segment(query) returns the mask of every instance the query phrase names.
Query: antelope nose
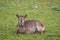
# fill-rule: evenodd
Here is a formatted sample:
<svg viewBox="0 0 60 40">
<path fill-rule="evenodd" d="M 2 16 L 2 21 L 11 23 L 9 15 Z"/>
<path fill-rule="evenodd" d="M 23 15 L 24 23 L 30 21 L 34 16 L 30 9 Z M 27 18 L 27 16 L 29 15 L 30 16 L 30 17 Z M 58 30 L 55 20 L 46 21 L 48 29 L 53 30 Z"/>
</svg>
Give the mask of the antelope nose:
<svg viewBox="0 0 60 40">
<path fill-rule="evenodd" d="M 22 21 L 21 22 L 22 24 Z"/>
</svg>

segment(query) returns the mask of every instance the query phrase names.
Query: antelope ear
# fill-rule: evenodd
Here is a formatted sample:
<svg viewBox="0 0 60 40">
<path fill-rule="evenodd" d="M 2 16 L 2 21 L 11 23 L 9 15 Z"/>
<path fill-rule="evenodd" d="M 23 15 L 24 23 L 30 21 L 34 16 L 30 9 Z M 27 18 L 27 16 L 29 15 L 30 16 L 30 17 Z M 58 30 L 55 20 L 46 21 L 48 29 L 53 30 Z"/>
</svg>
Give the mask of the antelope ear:
<svg viewBox="0 0 60 40">
<path fill-rule="evenodd" d="M 26 13 L 24 17 L 25 17 L 26 19 L 27 15 Z"/>
<path fill-rule="evenodd" d="M 17 18 L 19 18 L 19 16 L 20 15 L 16 14 Z"/>
</svg>

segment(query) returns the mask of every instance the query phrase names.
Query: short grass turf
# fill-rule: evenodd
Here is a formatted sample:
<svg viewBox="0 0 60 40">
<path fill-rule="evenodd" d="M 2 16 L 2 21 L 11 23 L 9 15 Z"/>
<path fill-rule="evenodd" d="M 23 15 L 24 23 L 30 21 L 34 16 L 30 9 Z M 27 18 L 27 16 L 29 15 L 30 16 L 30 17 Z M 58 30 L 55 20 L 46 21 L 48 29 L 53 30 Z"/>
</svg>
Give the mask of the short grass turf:
<svg viewBox="0 0 60 40">
<path fill-rule="evenodd" d="M 60 0 L 0 0 L 0 40 L 60 40 Z M 27 14 L 28 15 L 26 19 L 26 20 L 35 19 L 33 20 L 38 20 L 42 22 L 46 28 L 45 33 L 41 35 L 33 35 L 35 34 L 28 35 L 24 34 L 14 35 L 14 34 L 16 30 L 16 25 L 18 22 L 18 17 L 17 19 L 16 14 L 23 15 Z"/>
</svg>

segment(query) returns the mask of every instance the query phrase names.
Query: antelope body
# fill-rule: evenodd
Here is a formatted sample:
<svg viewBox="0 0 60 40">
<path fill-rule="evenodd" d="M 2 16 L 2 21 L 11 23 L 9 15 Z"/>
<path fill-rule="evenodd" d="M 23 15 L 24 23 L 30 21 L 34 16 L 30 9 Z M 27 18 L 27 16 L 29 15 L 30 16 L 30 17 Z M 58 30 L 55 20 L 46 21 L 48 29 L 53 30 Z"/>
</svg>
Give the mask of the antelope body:
<svg viewBox="0 0 60 40">
<path fill-rule="evenodd" d="M 27 34 L 38 33 L 43 33 L 45 31 L 45 27 L 44 26 L 40 21 L 34 20 L 29 20 L 25 21 L 25 19 L 27 15 L 23 16 L 21 16 L 17 15 L 18 19 L 18 24 L 16 26 L 16 34 L 21 33 Z"/>
</svg>

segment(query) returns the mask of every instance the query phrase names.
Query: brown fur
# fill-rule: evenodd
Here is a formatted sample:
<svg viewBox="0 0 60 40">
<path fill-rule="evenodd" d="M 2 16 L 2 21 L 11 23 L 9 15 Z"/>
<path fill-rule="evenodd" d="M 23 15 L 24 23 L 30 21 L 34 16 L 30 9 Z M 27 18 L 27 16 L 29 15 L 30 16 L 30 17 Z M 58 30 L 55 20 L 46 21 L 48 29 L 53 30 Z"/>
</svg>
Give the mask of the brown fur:
<svg viewBox="0 0 60 40">
<path fill-rule="evenodd" d="M 39 33 L 43 33 L 45 31 L 45 27 L 44 26 L 40 21 L 34 20 L 29 20 L 25 21 L 25 17 L 28 15 L 22 16 L 17 15 L 18 19 L 18 23 L 16 27 L 16 34 L 22 33 L 26 34 Z"/>
</svg>

